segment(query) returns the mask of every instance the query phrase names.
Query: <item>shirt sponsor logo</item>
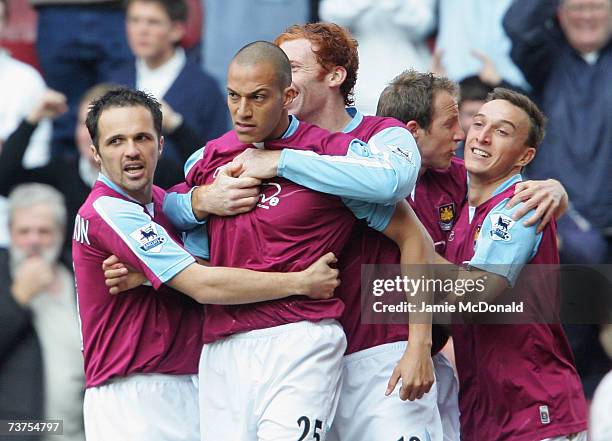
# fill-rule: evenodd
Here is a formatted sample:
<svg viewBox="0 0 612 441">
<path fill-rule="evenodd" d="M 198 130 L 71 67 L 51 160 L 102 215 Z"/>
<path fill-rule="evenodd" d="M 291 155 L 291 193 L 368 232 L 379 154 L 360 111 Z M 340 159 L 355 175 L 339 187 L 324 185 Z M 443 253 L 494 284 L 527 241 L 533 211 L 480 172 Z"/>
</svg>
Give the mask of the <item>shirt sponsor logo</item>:
<svg viewBox="0 0 612 441">
<path fill-rule="evenodd" d="M 492 227 L 489 233 L 492 240 L 501 241 L 510 241 L 512 237 L 509 231 L 515 223 L 511 218 L 503 214 L 499 213 L 495 213 L 490 216 Z"/>
<path fill-rule="evenodd" d="M 267 210 L 278 205 L 280 200 L 277 196 L 279 195 L 282 189 L 281 185 L 277 183 L 266 183 L 262 184 L 262 192 L 259 197 L 260 201 L 256 206 Z"/>
<path fill-rule="evenodd" d="M 146 252 L 159 253 L 167 239 L 163 236 L 160 236 L 157 231 L 157 226 L 152 222 L 139 228 L 130 234 L 130 237 L 140 244 L 140 249 Z"/>
<path fill-rule="evenodd" d="M 443 231 L 450 231 L 454 223 L 456 213 L 455 208 L 455 203 L 448 203 L 450 204 L 445 204 L 438 207 L 438 214 L 439 218 L 438 222 L 440 227 Z"/>
</svg>

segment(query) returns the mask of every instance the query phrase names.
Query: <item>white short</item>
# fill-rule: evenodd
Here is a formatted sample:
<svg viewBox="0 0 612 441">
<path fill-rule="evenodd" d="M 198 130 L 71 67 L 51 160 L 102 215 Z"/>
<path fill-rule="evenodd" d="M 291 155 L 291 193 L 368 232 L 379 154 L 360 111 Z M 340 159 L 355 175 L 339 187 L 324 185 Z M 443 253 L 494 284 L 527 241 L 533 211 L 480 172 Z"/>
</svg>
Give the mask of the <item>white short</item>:
<svg viewBox="0 0 612 441">
<path fill-rule="evenodd" d="M 114 380 L 104 385 L 86 389 L 84 400 L 84 415 L 86 439 L 92 441 L 200 441 L 197 376 L 192 375 L 135 374 L 123 378 Z"/>
<path fill-rule="evenodd" d="M 335 441 L 376 440 L 396 441 L 402 439 L 406 441 L 439 441 L 443 439 L 441 422 L 437 406 L 437 383 L 433 385 L 431 390 L 422 399 L 413 401 L 402 401 L 399 397 L 399 388 L 390 396 L 385 396 L 385 391 L 392 372 L 406 349 L 406 342 L 397 342 L 378 346 L 344 356 L 342 386 L 340 400 L 329 439 Z"/>
<path fill-rule="evenodd" d="M 341 327 L 335 320 L 326 320 L 316 323 L 304 321 L 281 326 L 238 334 L 204 346 L 200 361 L 200 408 L 202 440 L 264 441 L 325 440 L 334 414 L 341 384 L 342 357 L 346 348 L 346 337 Z"/>
<path fill-rule="evenodd" d="M 432 357 L 434 366 L 437 384 L 437 401 L 443 429 L 444 441 L 460 441 L 460 416 L 458 404 L 458 395 L 459 385 L 453 367 L 448 359 L 441 352 Z"/>
</svg>

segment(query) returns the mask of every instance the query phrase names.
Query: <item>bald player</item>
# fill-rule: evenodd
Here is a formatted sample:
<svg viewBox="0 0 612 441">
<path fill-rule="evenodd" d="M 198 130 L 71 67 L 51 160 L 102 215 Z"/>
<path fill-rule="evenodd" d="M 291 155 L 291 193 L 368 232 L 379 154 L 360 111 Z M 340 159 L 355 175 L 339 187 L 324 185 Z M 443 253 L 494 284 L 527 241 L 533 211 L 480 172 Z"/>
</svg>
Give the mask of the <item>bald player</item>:
<svg viewBox="0 0 612 441">
<path fill-rule="evenodd" d="M 343 330 L 336 321 L 341 316 L 344 305 L 340 299 L 314 302 L 298 297 L 240 307 L 207 306 L 204 327 L 204 346 L 200 363 L 201 419 L 203 439 L 288 439 L 324 438 L 331 424 L 340 385 L 341 363 L 346 344 Z M 350 201 L 312 191 L 280 176 L 263 181 L 263 193 L 255 209 L 247 213 L 227 217 L 209 216 L 207 220 L 211 263 L 258 270 L 283 271 L 306 266 L 319 250 L 333 251 L 340 254 L 346 245 L 355 222 L 355 216 L 344 205 L 350 206 L 359 217 L 368 217 L 375 224 L 376 214 L 352 205 Z M 255 42 L 242 49 L 233 60 L 228 71 L 228 103 L 235 130 L 209 143 L 188 162 L 186 184 L 190 186 L 211 184 L 218 172 L 253 144 L 277 151 L 288 146 L 295 150 L 345 157 L 349 151 L 357 152 L 365 166 L 381 163 L 372 161 L 369 145 L 341 133 L 333 134 L 288 116 L 287 108 L 295 96 L 291 83 L 291 68 L 285 54 L 272 43 Z M 427 241 L 417 228 L 412 239 L 413 248 L 427 253 Z M 418 162 L 417 155 L 411 162 L 413 168 Z"/>
</svg>

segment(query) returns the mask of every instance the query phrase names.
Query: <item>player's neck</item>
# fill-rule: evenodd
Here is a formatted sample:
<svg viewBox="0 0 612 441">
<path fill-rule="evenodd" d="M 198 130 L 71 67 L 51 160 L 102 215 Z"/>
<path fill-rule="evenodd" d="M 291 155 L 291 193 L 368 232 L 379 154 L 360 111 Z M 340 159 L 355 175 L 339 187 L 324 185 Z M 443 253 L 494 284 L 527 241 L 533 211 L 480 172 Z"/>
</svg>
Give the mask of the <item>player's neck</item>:
<svg viewBox="0 0 612 441">
<path fill-rule="evenodd" d="M 470 206 L 476 207 L 482 204 L 491 198 L 498 187 L 516 173 L 513 172 L 500 177 L 491 178 L 484 176 L 476 175 L 469 173 L 469 178 L 468 201 Z"/>
<path fill-rule="evenodd" d="M 341 132 L 350 122 L 352 118 L 346 110 L 343 98 L 339 95 L 328 100 L 323 107 L 319 109 L 312 115 L 307 118 L 306 122 L 316 125 L 333 133 L 336 132 Z"/>
</svg>

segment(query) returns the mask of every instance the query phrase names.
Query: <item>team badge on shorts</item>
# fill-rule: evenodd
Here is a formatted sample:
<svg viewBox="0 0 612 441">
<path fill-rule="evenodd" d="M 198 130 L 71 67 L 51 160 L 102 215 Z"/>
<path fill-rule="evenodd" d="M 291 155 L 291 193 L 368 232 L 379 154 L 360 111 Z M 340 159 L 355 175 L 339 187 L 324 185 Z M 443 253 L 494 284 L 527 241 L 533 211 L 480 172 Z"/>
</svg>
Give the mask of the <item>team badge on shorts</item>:
<svg viewBox="0 0 612 441">
<path fill-rule="evenodd" d="M 152 222 L 139 228 L 130 234 L 130 237 L 140 244 L 140 249 L 146 252 L 159 253 L 167 239 L 163 236 L 160 236 L 157 231 L 157 226 Z"/>
<path fill-rule="evenodd" d="M 446 231 L 450 231 L 453 226 L 456 214 L 455 207 L 455 203 L 448 203 L 450 204 L 445 204 L 438 207 L 438 215 L 439 219 L 438 222 L 441 230 Z"/>
<path fill-rule="evenodd" d="M 515 223 L 511 218 L 503 214 L 499 213 L 495 213 L 490 216 L 492 227 L 489 233 L 492 240 L 499 241 L 510 241 L 512 237 L 509 231 Z"/>
</svg>

